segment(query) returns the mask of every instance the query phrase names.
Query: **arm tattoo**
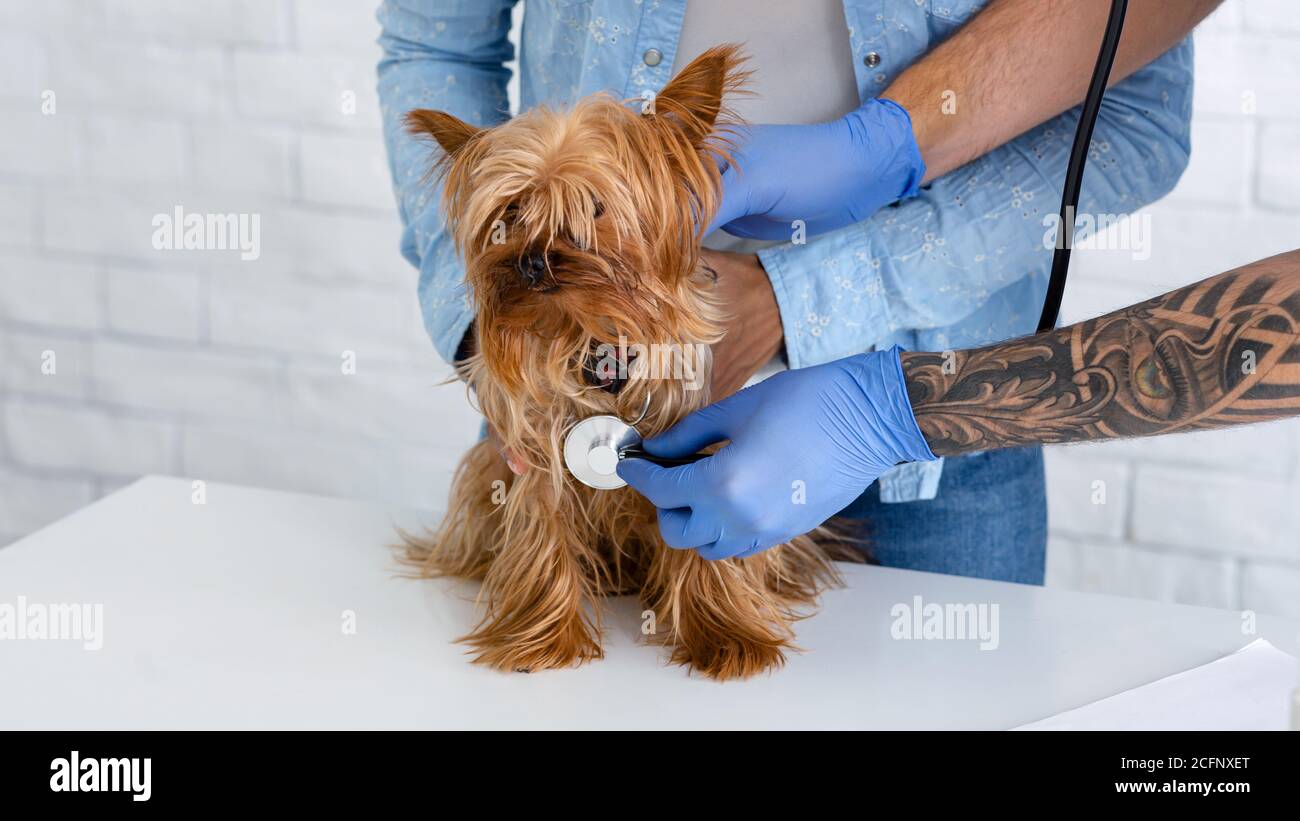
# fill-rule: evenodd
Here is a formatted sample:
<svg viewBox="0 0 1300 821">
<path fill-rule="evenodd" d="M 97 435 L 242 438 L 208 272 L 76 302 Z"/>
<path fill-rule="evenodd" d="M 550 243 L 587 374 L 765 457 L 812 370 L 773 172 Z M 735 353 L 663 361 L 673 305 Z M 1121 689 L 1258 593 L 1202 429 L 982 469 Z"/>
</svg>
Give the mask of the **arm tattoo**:
<svg viewBox="0 0 1300 821">
<path fill-rule="evenodd" d="M 904 354 L 902 360 L 910 398 L 918 424 L 936 455 L 951 455 L 1033 443 L 1064 443 L 1216 428 L 1300 414 L 1300 250 L 1251 264 L 1101 317 L 1047 333 L 968 351 Z"/>
</svg>

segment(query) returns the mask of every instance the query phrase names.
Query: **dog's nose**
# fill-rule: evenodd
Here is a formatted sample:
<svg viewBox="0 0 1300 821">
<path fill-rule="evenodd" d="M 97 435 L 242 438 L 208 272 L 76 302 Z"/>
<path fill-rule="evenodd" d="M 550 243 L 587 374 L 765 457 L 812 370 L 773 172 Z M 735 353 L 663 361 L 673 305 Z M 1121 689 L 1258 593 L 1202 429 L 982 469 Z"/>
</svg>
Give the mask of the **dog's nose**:
<svg viewBox="0 0 1300 821">
<path fill-rule="evenodd" d="M 521 255 L 516 263 L 517 270 L 527 285 L 533 288 L 540 287 L 545 277 L 548 266 L 546 254 L 534 252 Z"/>
</svg>

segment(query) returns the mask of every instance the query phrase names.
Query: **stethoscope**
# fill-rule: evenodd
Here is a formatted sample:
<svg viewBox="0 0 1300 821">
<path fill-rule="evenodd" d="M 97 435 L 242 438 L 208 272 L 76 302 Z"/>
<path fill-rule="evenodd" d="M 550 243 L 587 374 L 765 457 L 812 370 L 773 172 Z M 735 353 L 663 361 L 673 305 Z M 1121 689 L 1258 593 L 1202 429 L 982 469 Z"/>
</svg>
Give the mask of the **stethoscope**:
<svg viewBox="0 0 1300 821">
<path fill-rule="evenodd" d="M 564 462 L 571 475 L 580 482 L 595 489 L 608 490 L 623 487 L 626 483 L 616 474 L 619 461 L 630 458 L 642 459 L 664 467 L 674 467 L 693 463 L 707 457 L 709 454 L 699 453 L 677 458 L 656 456 L 646 452 L 642 446 L 642 436 L 635 427 L 645 416 L 649 409 L 648 395 L 641 412 L 634 422 L 628 423 L 616 416 L 604 414 L 584 418 L 569 430 L 564 439 Z"/>
<path fill-rule="evenodd" d="M 1046 297 L 1038 328 L 1039 333 L 1055 328 L 1067 275 L 1082 177 L 1093 130 L 1122 32 L 1127 0 L 1112 0 L 1111 7 L 1099 54 L 1081 112 L 1064 181 L 1057 240 Z M 637 420 L 630 424 L 613 415 L 597 415 L 580 420 L 565 434 L 564 459 L 569 472 L 580 482 L 595 489 L 617 489 L 627 484 L 616 473 L 619 461 L 629 458 L 639 458 L 667 467 L 689 464 L 705 458 L 710 454 L 699 453 L 680 458 L 657 457 L 647 453 L 642 446 L 642 437 L 635 427 L 645 416 L 649 408 L 649 396 Z"/>
</svg>

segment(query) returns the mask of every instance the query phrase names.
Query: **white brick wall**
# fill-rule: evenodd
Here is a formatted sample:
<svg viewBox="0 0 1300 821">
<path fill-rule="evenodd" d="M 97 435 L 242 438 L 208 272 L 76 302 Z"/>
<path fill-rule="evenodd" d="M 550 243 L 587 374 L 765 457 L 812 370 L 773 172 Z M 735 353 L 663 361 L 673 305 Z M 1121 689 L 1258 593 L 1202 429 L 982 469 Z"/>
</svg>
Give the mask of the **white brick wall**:
<svg viewBox="0 0 1300 821">
<path fill-rule="evenodd" d="M 456 456 L 476 437 L 478 422 L 459 384 L 439 385 L 447 374 L 421 328 L 413 272 L 397 251 L 399 232 L 378 126 L 374 71 L 378 28 L 370 0 L 96 0 L 6 0 L 0 11 L 0 334 L 0 545 L 38 528 L 147 471 L 361 497 L 429 507 L 443 503 Z M 261 257 L 244 263 L 234 251 L 156 251 L 151 218 L 179 206 L 189 213 L 256 213 L 261 218 Z M 41 114 L 42 91 L 55 92 L 55 114 Z M 355 354 L 356 374 L 342 372 L 344 352 Z M 41 372 L 47 350 L 55 355 L 55 373 Z"/>
<path fill-rule="evenodd" d="M 397 253 L 398 230 L 377 125 L 375 24 L 370 0 L 97 0 L 5 0 L 0 9 L 0 380 L 0 545 L 65 514 L 146 471 L 426 505 L 442 504 L 456 457 L 475 436 L 478 424 L 460 385 L 438 385 L 446 373 L 420 328 L 412 271 Z M 1048 457 L 1053 534 L 1048 583 L 1081 589 L 1300 615 L 1300 425 L 1288 422 L 1256 429 L 1053 450 Z M 1295 104 L 1300 66 L 1300 22 L 1289 0 L 1230 0 L 1199 34 L 1193 164 L 1175 194 L 1152 209 L 1152 257 L 1140 262 L 1124 251 L 1079 252 L 1065 306 L 1066 319 L 1083 318 L 1298 244 L 1300 218 L 1300 110 Z M 150 219 L 181 204 L 187 212 L 260 213 L 263 251 L 256 262 L 241 262 L 234 251 L 154 251 Z M 39 113 L 44 90 L 56 92 L 56 114 Z M 342 374 L 342 356 L 355 351 L 358 373 Z M 56 373 L 41 372 L 46 351 L 56 355 Z M 1094 504 L 1097 482 L 1104 482 L 1105 504 Z"/>
</svg>

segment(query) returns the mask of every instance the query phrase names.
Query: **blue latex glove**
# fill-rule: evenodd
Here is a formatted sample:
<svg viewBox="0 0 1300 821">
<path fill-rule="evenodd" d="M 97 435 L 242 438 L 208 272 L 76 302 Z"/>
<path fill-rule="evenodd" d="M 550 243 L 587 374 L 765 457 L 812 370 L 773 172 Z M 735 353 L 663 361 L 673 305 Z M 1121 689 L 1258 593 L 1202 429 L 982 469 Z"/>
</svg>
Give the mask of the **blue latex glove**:
<svg viewBox="0 0 1300 821">
<path fill-rule="evenodd" d="M 745 557 L 812 530 L 848 505 L 885 471 L 900 462 L 935 459 L 915 421 L 904 382 L 898 346 L 888 350 L 858 355 L 814 367 L 783 372 L 692 414 L 666 432 L 642 443 L 652 455 L 682 457 L 722 440 L 731 442 L 712 456 L 689 465 L 667 468 L 639 459 L 626 459 L 617 466 L 619 476 L 658 507 L 659 525 L 664 541 L 673 548 L 697 548 L 705 559 Z"/>
<path fill-rule="evenodd" d="M 733 164 L 723 164 L 722 202 L 708 231 L 721 227 L 737 237 L 773 240 L 791 240 L 793 220 L 803 220 L 809 236 L 865 220 L 885 205 L 914 196 L 926 172 L 907 111 L 891 100 L 873 98 L 852 112 L 832 122 L 813 125 L 754 125 L 738 130 Z"/>
</svg>

